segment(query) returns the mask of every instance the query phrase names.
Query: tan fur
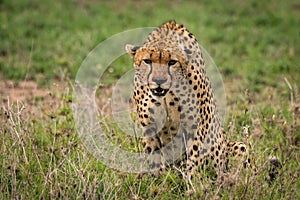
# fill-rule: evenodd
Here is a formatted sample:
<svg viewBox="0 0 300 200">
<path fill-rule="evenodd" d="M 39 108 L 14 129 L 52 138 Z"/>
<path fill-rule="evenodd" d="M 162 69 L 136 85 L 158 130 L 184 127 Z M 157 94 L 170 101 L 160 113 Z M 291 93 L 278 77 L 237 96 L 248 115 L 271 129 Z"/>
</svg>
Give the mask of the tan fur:
<svg viewBox="0 0 300 200">
<path fill-rule="evenodd" d="M 134 85 L 135 85 L 133 98 L 136 105 L 136 111 L 138 115 L 138 122 L 142 128 L 144 136 L 143 141 L 144 151 L 154 155 L 150 163 L 155 167 L 165 167 L 171 159 L 169 149 L 165 148 L 174 140 L 172 144 L 175 147 L 171 150 L 177 153 L 182 153 L 181 157 L 181 161 L 185 161 L 185 170 L 188 175 L 193 174 L 203 167 L 207 160 L 212 160 L 217 173 L 225 172 L 228 155 L 234 154 L 243 155 L 249 154 L 246 146 L 242 143 L 227 143 L 226 136 L 221 124 L 210 83 L 205 71 L 205 63 L 203 59 L 201 50 L 195 37 L 182 25 L 176 24 L 176 21 L 169 21 L 150 33 L 146 41 L 143 46 L 139 47 L 128 45 L 126 47 L 127 52 L 131 55 L 134 61 L 135 75 Z M 177 152 L 176 148 L 182 149 Z M 185 144 L 184 148 L 179 146 Z"/>
</svg>

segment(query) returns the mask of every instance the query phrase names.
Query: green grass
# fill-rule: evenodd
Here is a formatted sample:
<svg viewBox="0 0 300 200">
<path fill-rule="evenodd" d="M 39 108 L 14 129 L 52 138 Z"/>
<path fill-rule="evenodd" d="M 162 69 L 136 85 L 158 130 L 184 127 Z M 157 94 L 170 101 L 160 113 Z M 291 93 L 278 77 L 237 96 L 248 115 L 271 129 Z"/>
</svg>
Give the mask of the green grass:
<svg viewBox="0 0 300 200">
<path fill-rule="evenodd" d="M 21 102 L 8 102 L 5 96 L 0 97 L 1 106 L 0 118 L 0 199 L 74 198 L 85 199 L 178 199 L 182 198 L 203 199 L 295 199 L 300 196 L 299 166 L 300 116 L 300 97 L 299 93 L 300 81 L 300 4 L 297 0 L 285 1 L 221 1 L 185 1 L 175 0 L 172 4 L 167 1 L 113 1 L 93 1 L 71 0 L 67 1 L 7 0 L 0 0 L 0 80 L 7 81 L 20 82 L 24 80 L 33 80 L 43 88 L 47 88 L 55 81 L 66 83 L 66 89 L 51 97 L 54 103 L 45 102 L 43 98 Z M 195 181 L 196 192 L 187 191 L 187 186 L 173 169 L 158 178 L 146 173 L 142 178 L 135 174 L 126 174 L 109 169 L 87 152 L 75 129 L 71 107 L 73 84 L 77 71 L 87 54 L 102 41 L 114 34 L 134 28 L 157 26 L 170 19 L 174 19 L 188 28 L 211 55 L 223 76 L 227 96 L 228 112 L 226 127 L 230 140 L 242 140 L 250 146 L 259 174 L 254 174 L 243 170 L 238 174 L 234 174 L 222 184 Z M 112 64 L 106 75 L 109 84 L 113 83 L 125 72 L 132 68 L 128 57 L 122 57 Z M 277 156 L 283 164 L 278 177 L 270 186 L 266 181 L 269 156 Z M 243 138 L 242 134 L 248 126 L 249 138 Z M 124 143 L 130 141 L 122 138 Z"/>
</svg>

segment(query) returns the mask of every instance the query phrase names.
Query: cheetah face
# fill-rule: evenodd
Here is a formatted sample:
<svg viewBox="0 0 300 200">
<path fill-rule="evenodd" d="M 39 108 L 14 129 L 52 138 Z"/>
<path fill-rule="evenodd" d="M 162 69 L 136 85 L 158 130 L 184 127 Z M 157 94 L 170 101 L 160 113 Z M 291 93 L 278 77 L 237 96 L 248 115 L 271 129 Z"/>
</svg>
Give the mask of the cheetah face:
<svg viewBox="0 0 300 200">
<path fill-rule="evenodd" d="M 182 72 L 181 68 L 180 59 L 179 57 L 169 52 L 161 50 L 145 49 L 142 49 L 134 52 L 133 56 L 134 60 L 135 72 L 135 80 L 144 85 L 148 86 L 152 94 L 157 97 L 164 97 L 175 83 L 178 78 Z M 131 46 L 129 52 L 136 47 Z"/>
<path fill-rule="evenodd" d="M 171 76 L 169 66 L 174 65 L 177 61 L 174 60 L 164 61 L 157 59 L 155 59 L 156 56 L 160 56 L 162 55 L 157 55 L 155 54 L 160 54 L 162 52 L 158 52 L 156 53 L 155 53 L 150 56 L 146 54 L 143 58 L 140 66 L 139 67 L 142 65 L 148 68 L 149 69 L 145 70 L 147 78 L 146 82 L 151 91 L 154 96 L 162 97 L 166 95 L 166 94 L 169 90 L 172 84 L 172 78 Z"/>
</svg>

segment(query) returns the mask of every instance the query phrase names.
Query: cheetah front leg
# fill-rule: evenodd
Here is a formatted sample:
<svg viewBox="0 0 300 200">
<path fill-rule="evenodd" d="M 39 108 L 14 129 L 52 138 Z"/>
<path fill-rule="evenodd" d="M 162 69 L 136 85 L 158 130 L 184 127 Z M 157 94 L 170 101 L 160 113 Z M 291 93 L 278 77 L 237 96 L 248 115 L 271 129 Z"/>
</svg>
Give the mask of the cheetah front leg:
<svg viewBox="0 0 300 200">
<path fill-rule="evenodd" d="M 145 161 L 147 166 L 150 170 L 157 170 L 163 167 L 162 154 L 161 147 L 162 149 L 163 143 L 161 139 L 161 136 L 166 128 L 165 126 L 167 118 L 167 112 L 162 107 L 160 102 L 154 102 L 156 103 L 150 104 L 148 108 L 143 108 L 142 113 L 140 109 L 139 120 L 141 126 L 143 135 L 142 140 L 143 152 L 147 154 L 147 157 Z"/>
</svg>

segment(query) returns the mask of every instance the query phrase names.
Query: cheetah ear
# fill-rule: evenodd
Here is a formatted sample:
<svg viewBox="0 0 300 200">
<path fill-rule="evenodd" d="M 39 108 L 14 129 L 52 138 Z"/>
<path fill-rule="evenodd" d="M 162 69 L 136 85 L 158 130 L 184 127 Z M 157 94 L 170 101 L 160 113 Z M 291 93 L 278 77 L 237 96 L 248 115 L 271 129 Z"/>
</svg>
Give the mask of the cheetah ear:
<svg viewBox="0 0 300 200">
<path fill-rule="evenodd" d="M 136 52 L 140 47 L 139 46 L 135 46 L 130 44 L 126 44 L 125 47 L 126 52 L 133 58 L 135 56 Z"/>
</svg>

